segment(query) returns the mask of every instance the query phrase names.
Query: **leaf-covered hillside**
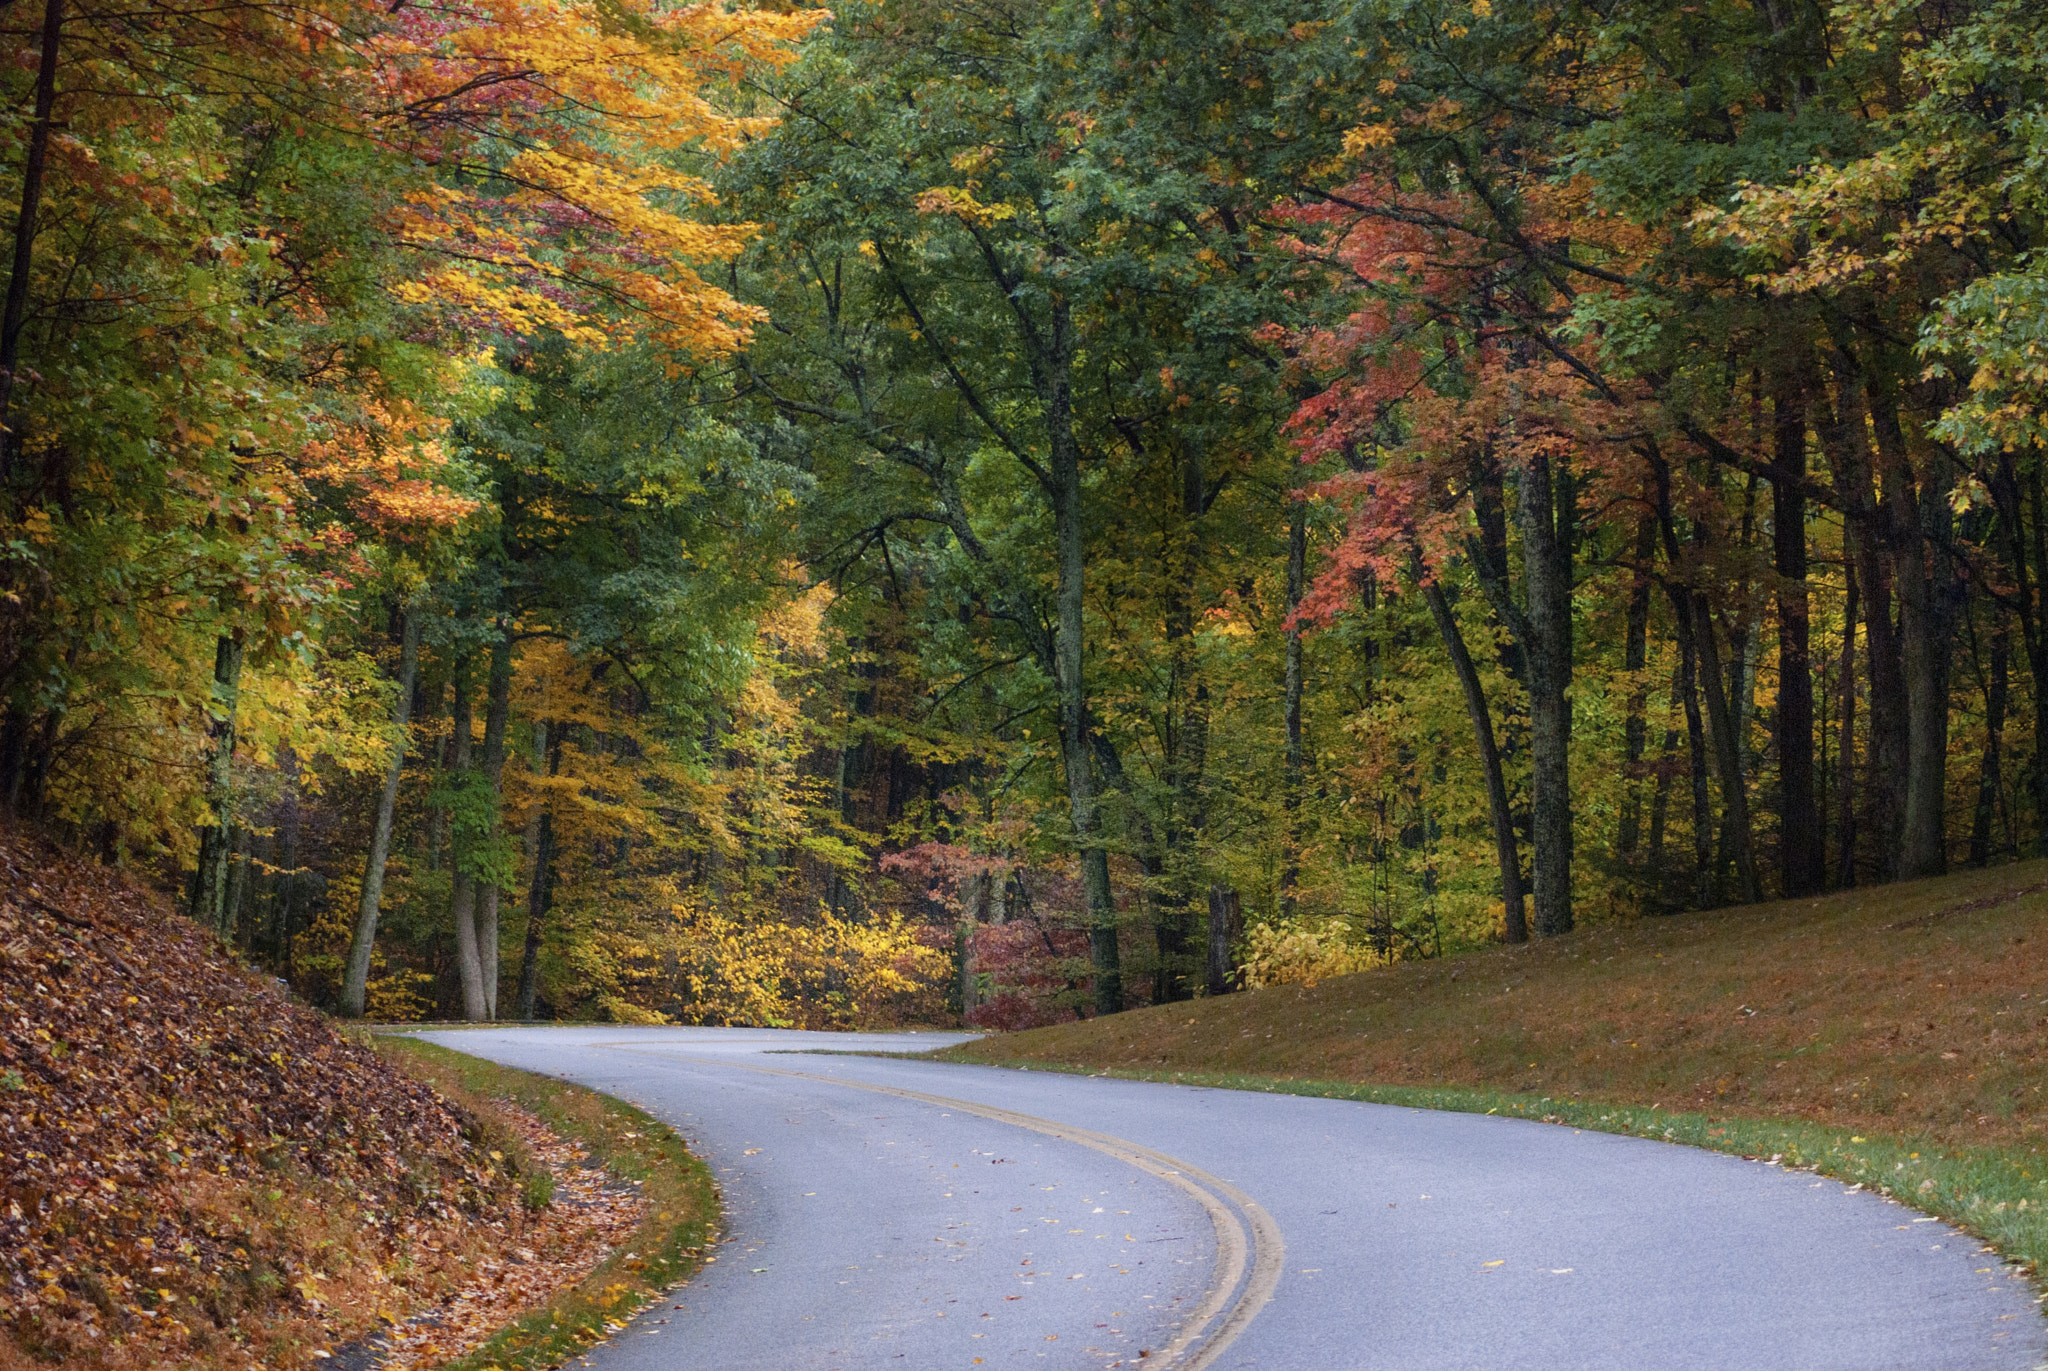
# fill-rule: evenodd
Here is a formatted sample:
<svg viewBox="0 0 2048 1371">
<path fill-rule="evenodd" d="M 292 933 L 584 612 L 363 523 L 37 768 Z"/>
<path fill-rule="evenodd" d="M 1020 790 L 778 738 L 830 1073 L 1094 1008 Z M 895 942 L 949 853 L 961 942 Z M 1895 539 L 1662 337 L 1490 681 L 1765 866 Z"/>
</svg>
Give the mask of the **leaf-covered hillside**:
<svg viewBox="0 0 2048 1371">
<path fill-rule="evenodd" d="M 512 1193 L 515 1179 L 477 1122 L 265 981 L 225 961 L 202 931 L 114 871 L 78 862 L 35 840 L 0 834 L 0 1216 L 0 1316 L 17 1346 L 0 1337 L 0 1367 L 20 1352 L 66 1365 L 164 1365 L 238 1346 L 256 1363 L 277 1365 L 437 1288 L 459 1267 L 465 1232 Z"/>
</svg>

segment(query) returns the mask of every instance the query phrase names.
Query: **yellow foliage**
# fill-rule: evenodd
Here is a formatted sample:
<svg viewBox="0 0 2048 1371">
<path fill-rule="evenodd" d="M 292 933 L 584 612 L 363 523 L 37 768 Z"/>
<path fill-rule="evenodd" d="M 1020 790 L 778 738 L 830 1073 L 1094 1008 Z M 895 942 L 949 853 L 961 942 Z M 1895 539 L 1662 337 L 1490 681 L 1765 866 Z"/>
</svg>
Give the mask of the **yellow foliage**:
<svg viewBox="0 0 2048 1371">
<path fill-rule="evenodd" d="M 951 968 L 947 953 L 917 941 L 915 930 L 894 912 L 863 925 L 822 911 L 813 925 L 794 925 L 773 920 L 751 921 L 700 897 L 676 904 L 671 911 L 676 966 L 672 986 L 687 1018 L 697 1023 L 820 1028 L 866 1028 L 896 1021 L 896 1007 L 942 984 Z"/>
<path fill-rule="evenodd" d="M 970 188 L 942 186 L 928 189 L 915 196 L 914 203 L 920 213 L 947 215 L 974 226 L 985 228 L 997 222 L 1014 217 L 1015 207 L 1005 204 L 986 205 L 977 199 Z"/>
<path fill-rule="evenodd" d="M 1370 948 L 1353 945 L 1341 920 L 1303 918 L 1294 921 L 1254 925 L 1247 934 L 1243 973 L 1246 986 L 1252 989 L 1288 984 L 1313 985 L 1322 979 L 1356 973 L 1386 964 L 1387 960 Z"/>
</svg>

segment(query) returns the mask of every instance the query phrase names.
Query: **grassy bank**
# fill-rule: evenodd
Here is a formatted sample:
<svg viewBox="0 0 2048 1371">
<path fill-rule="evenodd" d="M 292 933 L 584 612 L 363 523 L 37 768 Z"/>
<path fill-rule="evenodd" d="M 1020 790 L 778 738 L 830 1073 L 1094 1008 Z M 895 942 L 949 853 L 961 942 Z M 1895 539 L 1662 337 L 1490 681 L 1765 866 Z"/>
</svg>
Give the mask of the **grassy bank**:
<svg viewBox="0 0 2048 1371">
<path fill-rule="evenodd" d="M 447 1364 L 445 1371 L 550 1367 L 604 1339 L 630 1316 L 697 1271 L 718 1231 L 717 1193 L 709 1171 L 668 1127 L 632 1106 L 572 1084 L 488 1062 L 409 1037 L 389 1036 L 377 1039 L 378 1048 L 412 1074 L 459 1101 L 484 1104 L 503 1100 L 531 1113 L 555 1133 L 581 1146 L 589 1161 L 638 1186 L 648 1208 L 639 1231 L 581 1281 L 528 1312 L 478 1348 Z"/>
<path fill-rule="evenodd" d="M 1408 964 L 1324 982 L 1152 1007 L 1119 1016 L 988 1038 L 941 1054 L 955 1059 L 1526 1116 L 1782 1159 L 1886 1191 L 1974 1231 L 2038 1272 L 2048 1266 L 2048 1159 L 2041 1154 L 2048 1053 L 2048 863 L 2031 862 L 1933 880 L 1731 910 L 1601 925 L 1541 944 Z"/>
</svg>

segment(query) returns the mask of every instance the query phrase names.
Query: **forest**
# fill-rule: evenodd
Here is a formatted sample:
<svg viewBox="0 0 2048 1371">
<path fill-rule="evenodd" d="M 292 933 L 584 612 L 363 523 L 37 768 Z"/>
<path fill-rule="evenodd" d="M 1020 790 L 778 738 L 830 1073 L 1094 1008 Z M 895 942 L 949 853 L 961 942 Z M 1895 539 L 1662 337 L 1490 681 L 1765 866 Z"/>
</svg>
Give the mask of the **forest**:
<svg viewBox="0 0 2048 1371">
<path fill-rule="evenodd" d="M 24 0 L 7 6 L 0 172 L 0 810 L 82 852 L 180 887 L 189 916 L 318 1007 L 379 1020 L 537 1018 L 827 1027 L 953 1022 L 1022 1027 L 1672 914 L 1893 881 L 2048 852 L 2048 756 L 2035 721 L 2048 665 L 2048 8 L 2027 0 L 843 0 L 830 10 L 667 0 Z"/>
</svg>

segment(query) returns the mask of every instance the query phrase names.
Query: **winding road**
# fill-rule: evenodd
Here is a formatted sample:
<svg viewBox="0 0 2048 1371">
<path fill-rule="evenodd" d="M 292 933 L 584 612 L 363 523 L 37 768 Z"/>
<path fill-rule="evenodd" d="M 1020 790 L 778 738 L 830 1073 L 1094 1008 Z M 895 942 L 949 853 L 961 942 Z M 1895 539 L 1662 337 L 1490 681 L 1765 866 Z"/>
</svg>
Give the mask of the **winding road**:
<svg viewBox="0 0 2048 1371">
<path fill-rule="evenodd" d="M 579 1363 L 604 1371 L 870 1371 L 874 1368 L 1258 1368 L 1262 1371 L 1680 1371 L 2040 1371 L 2048 1361 L 2048 1329 L 2027 1283 L 1965 1234 L 1875 1195 L 1806 1173 L 1673 1145 L 1496 1117 L 887 1058 L 789 1053 L 921 1050 L 958 1036 L 609 1028 L 464 1030 L 420 1035 L 457 1050 L 569 1079 L 632 1102 L 677 1128 L 719 1178 L 728 1214 L 716 1264 Z"/>
</svg>

